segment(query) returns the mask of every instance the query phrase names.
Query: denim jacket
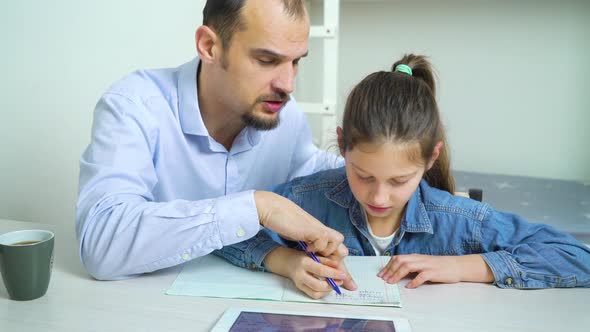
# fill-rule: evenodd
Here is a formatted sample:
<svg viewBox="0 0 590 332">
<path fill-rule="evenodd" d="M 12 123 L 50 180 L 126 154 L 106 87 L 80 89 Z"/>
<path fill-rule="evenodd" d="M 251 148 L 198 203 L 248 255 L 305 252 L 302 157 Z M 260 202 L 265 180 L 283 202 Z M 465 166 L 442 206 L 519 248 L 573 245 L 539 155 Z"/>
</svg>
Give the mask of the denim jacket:
<svg viewBox="0 0 590 332">
<path fill-rule="evenodd" d="M 409 201 L 399 228 L 392 241 L 383 254 L 389 256 L 406 254 L 449 255 L 480 254 L 492 270 L 496 285 L 504 288 L 590 287 L 590 249 L 568 234 L 547 225 L 530 223 L 517 215 L 496 211 L 487 204 L 430 187 L 423 179 Z M 273 191 L 290 199 L 326 225 L 342 233 L 350 255 L 369 256 L 376 254 L 368 239 L 369 234 L 365 217 L 348 184 L 344 168 L 338 168 L 299 178 L 278 186 Z M 268 253 L 280 245 L 293 247 L 294 243 L 282 239 L 272 231 L 264 229 L 253 238 L 218 250 L 216 254 L 239 266 L 257 270 L 265 270 L 263 260 Z"/>
</svg>

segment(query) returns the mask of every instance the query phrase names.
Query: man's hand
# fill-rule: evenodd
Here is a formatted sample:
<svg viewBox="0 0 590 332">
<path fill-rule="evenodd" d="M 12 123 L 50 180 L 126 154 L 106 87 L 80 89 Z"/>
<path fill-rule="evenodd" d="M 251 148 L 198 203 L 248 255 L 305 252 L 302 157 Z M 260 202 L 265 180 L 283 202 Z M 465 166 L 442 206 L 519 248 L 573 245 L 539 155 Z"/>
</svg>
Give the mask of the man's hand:
<svg viewBox="0 0 590 332">
<path fill-rule="evenodd" d="M 343 238 L 342 234 L 326 226 L 292 202 L 286 198 L 272 192 L 260 191 L 255 191 L 254 196 L 259 217 L 260 223 L 265 227 L 288 239 L 302 241 L 306 242 L 310 251 L 316 252 L 323 256 L 328 257 L 334 255 L 344 258 L 349 252 L 343 244 L 342 246 Z"/>
</svg>

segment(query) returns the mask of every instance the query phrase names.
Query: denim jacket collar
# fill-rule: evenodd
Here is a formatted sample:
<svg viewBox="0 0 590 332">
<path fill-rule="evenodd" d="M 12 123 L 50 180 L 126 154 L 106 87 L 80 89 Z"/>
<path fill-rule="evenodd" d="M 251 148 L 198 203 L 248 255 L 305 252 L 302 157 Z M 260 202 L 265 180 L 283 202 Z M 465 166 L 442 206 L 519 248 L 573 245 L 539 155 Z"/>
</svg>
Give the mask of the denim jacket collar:
<svg viewBox="0 0 590 332">
<path fill-rule="evenodd" d="M 419 232 L 425 232 L 433 234 L 433 228 L 425 206 L 423 192 L 424 194 L 425 189 L 429 188 L 425 180 L 421 180 L 420 184 L 408 202 L 402 223 L 402 227 L 408 232 L 418 233 Z"/>
<path fill-rule="evenodd" d="M 344 208 L 349 209 L 353 204 L 358 203 L 352 193 L 347 180 L 345 173 L 344 173 L 344 179 L 325 194 L 326 198 Z"/>
<path fill-rule="evenodd" d="M 421 180 L 420 184 L 409 200 L 402 220 L 399 233 L 400 235 L 406 232 L 418 233 L 421 232 L 433 233 L 433 228 L 424 203 L 422 194 L 423 190 L 429 188 L 425 180 Z M 356 227 L 364 233 L 367 229 L 360 205 L 352 193 L 345 176 L 341 182 L 325 194 L 326 198 L 344 208 L 348 209 L 351 222 Z"/>
</svg>

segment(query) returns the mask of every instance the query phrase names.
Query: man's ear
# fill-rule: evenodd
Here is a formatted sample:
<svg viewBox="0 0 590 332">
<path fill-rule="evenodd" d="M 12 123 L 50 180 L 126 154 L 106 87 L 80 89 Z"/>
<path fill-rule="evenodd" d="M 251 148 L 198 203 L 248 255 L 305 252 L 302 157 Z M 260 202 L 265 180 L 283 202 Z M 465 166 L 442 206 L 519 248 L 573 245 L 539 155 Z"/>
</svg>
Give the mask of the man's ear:
<svg viewBox="0 0 590 332">
<path fill-rule="evenodd" d="M 219 59 L 221 47 L 221 42 L 217 35 L 212 29 L 207 26 L 202 25 L 195 32 L 195 39 L 196 49 L 200 60 L 206 63 L 214 63 Z"/>
<path fill-rule="evenodd" d="M 430 160 L 427 166 L 428 166 L 427 169 L 428 171 L 433 165 L 438 158 L 440 154 L 441 149 L 444 147 L 444 143 L 441 141 L 439 141 L 435 146 Z"/>
<path fill-rule="evenodd" d="M 340 152 L 341 156 L 345 157 L 344 156 L 344 148 L 343 133 L 342 128 L 338 126 L 336 130 L 337 134 L 337 139 Z"/>
</svg>

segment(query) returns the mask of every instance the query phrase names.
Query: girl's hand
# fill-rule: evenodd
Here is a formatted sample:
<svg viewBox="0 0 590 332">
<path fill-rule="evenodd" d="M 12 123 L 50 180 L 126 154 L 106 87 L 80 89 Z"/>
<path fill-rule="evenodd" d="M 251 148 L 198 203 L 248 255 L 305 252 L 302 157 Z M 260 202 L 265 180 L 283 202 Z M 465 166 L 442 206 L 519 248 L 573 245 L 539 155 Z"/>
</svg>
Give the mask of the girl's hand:
<svg viewBox="0 0 590 332">
<path fill-rule="evenodd" d="M 330 277 L 339 286 L 343 285 L 343 280 L 349 279 L 348 273 L 338 270 L 340 263 L 323 257 L 318 257 L 322 263 L 317 263 L 304 252 L 286 247 L 278 247 L 267 255 L 264 261 L 268 269 L 274 273 L 290 278 L 294 283 L 296 287 L 313 299 L 319 299 L 329 294 L 333 290 L 329 283 L 324 279 Z"/>
<path fill-rule="evenodd" d="M 342 287 L 350 291 L 355 291 L 358 287 L 354 281 L 351 274 L 349 273 L 347 268 L 344 262 L 344 257 L 339 256 L 335 255 L 331 255 L 329 258 L 331 260 L 338 263 L 338 269 L 343 272 L 345 272 L 347 276 L 343 281 L 342 279 Z M 322 261 L 323 263 L 323 259 L 322 257 L 317 257 Z M 346 252 L 348 253 L 348 251 L 346 248 Z"/>
<path fill-rule="evenodd" d="M 348 274 L 338 269 L 340 263 L 324 258 L 318 257 L 322 263 L 317 263 L 303 252 L 298 251 L 294 253 L 295 257 L 291 261 L 290 268 L 288 274 L 289 278 L 292 280 L 296 287 L 313 299 L 318 299 L 324 297 L 334 291 L 325 278 L 332 278 L 339 287 L 343 284 L 343 280 L 347 279 Z"/>
<path fill-rule="evenodd" d="M 408 288 L 416 288 L 426 282 L 455 283 L 462 281 L 483 282 L 490 282 L 494 280 L 491 270 L 480 255 L 452 256 L 435 256 L 415 254 L 408 255 L 400 255 L 392 257 L 388 263 L 377 275 L 390 284 L 396 283 L 411 273 L 417 273 L 416 277 L 405 286 Z"/>
</svg>

